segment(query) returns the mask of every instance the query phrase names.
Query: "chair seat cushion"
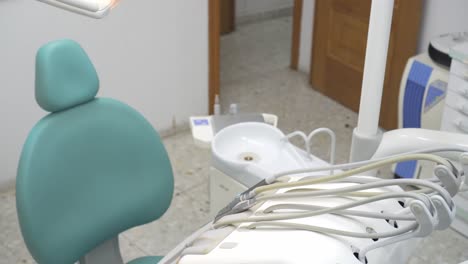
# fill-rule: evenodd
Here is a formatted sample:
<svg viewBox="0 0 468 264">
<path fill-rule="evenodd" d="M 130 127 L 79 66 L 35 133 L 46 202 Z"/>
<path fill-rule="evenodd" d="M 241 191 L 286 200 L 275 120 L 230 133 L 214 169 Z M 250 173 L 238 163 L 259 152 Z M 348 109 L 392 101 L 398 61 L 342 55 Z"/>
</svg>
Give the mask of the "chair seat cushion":
<svg viewBox="0 0 468 264">
<path fill-rule="evenodd" d="M 154 264 L 159 263 L 159 261 L 164 257 L 160 256 L 149 256 L 147 257 L 142 257 L 131 261 L 127 264 Z"/>
</svg>

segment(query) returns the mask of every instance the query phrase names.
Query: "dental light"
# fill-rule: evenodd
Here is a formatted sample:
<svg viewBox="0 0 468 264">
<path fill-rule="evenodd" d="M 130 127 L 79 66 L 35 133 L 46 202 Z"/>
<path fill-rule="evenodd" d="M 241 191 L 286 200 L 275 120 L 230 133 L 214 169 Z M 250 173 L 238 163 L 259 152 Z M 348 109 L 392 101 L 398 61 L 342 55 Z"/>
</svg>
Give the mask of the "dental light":
<svg viewBox="0 0 468 264">
<path fill-rule="evenodd" d="M 110 11 L 114 7 L 118 4 L 119 0 L 37 0 L 39 1 L 62 9 L 90 17 L 98 19 L 105 17 Z"/>
</svg>

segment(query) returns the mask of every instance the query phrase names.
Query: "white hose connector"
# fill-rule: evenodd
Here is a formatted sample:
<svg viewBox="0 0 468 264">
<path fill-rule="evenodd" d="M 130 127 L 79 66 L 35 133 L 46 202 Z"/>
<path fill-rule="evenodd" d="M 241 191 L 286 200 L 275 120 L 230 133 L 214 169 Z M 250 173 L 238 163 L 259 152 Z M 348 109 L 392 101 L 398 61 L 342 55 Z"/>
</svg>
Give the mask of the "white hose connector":
<svg viewBox="0 0 468 264">
<path fill-rule="evenodd" d="M 307 136 L 304 132 L 300 131 L 295 131 L 285 136 L 284 139 L 289 141 L 289 139 L 295 137 L 299 136 L 300 137 L 304 140 L 305 146 L 304 148 L 307 153 L 307 158 L 311 158 L 312 154 L 310 145 L 312 140 L 316 135 L 324 133 L 330 136 L 330 157 L 329 162 L 332 166 L 333 165 L 335 164 L 336 152 L 336 136 L 334 132 L 330 129 L 328 128 L 319 128 L 314 130 Z M 333 174 L 334 170 L 332 167 L 330 170 L 331 174 Z"/>
<path fill-rule="evenodd" d="M 330 136 L 330 157 L 329 162 L 332 166 L 335 164 L 336 152 L 336 136 L 334 132 L 331 129 L 327 128 L 318 128 L 311 132 L 308 136 L 306 141 L 309 148 L 310 150 L 310 144 L 314 136 L 315 136 L 321 133 L 324 133 Z M 334 174 L 334 170 L 330 168 L 330 174 L 332 175 Z"/>
<path fill-rule="evenodd" d="M 307 142 L 307 136 L 304 132 L 300 131 L 295 131 L 289 134 L 284 137 L 284 140 L 289 141 L 291 138 L 299 136 L 300 137 L 304 140 L 305 148 L 306 153 L 307 151 L 308 156 L 310 156 L 310 148 L 308 143 Z"/>
</svg>

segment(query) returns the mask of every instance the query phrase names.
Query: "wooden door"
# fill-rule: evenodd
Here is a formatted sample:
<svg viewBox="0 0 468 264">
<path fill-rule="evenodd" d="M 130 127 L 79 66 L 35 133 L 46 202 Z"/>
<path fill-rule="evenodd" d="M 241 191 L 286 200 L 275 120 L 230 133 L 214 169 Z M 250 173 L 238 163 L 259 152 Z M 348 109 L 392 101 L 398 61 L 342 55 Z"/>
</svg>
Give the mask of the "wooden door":
<svg viewBox="0 0 468 264">
<path fill-rule="evenodd" d="M 351 109 L 357 112 L 359 108 L 360 96 L 364 64 L 371 4 L 371 0 L 317 0 L 315 10 L 313 41 L 310 82 L 313 88 L 332 98 Z M 396 0 L 395 4 L 387 62 L 387 66 L 380 119 L 380 125 L 386 129 L 393 129 L 397 127 L 398 97 L 401 78 L 407 59 L 416 53 L 420 24 L 422 0 Z"/>
<path fill-rule="evenodd" d="M 231 32 L 235 30 L 235 0 L 220 0 L 220 31 L 221 34 L 226 34 Z"/>
</svg>

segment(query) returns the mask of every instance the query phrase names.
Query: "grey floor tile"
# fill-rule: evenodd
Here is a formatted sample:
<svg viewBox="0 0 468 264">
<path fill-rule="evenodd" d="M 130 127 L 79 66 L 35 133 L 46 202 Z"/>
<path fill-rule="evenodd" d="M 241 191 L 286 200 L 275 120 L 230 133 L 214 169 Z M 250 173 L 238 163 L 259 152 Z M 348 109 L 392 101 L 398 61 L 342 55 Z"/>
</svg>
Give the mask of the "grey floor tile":
<svg viewBox="0 0 468 264">
<path fill-rule="evenodd" d="M 458 264 L 464 261 L 468 261 L 468 239 L 455 231 L 450 229 L 447 230 L 434 232 L 430 237 L 425 238 L 415 251 L 413 258 L 409 262 L 409 264 Z"/>
<path fill-rule="evenodd" d="M 204 198 L 200 199 L 195 196 L 202 192 L 206 192 L 204 183 L 183 194 L 176 193 L 171 206 L 164 216 L 160 219 L 152 223 L 131 229 L 123 234 L 128 240 L 133 242 L 137 247 L 151 254 L 161 255 L 165 254 L 183 240 L 187 236 L 209 221 L 208 214 L 209 203 L 208 205 L 206 196 L 203 194 Z"/>
<path fill-rule="evenodd" d="M 8 264 L 21 263 L 17 256 L 12 253 L 11 251 L 0 245 L 0 264 Z"/>
<path fill-rule="evenodd" d="M 12 191 L 0 194 L 0 210 L 1 214 L 0 219 L 0 230 L 3 232 L 0 232 L 0 245 L 6 246 L 7 241 L 13 236 L 15 236 L 17 232 L 16 233 L 17 228 L 16 227 L 17 223 L 16 216 L 16 212 L 15 193 Z"/>
<path fill-rule="evenodd" d="M 152 254 L 148 254 L 150 253 L 144 251 L 137 247 L 137 245 L 132 242 L 126 237 L 121 235 L 119 238 L 120 247 L 121 251 L 122 257 L 125 263 L 140 257 L 150 256 Z"/>
<path fill-rule="evenodd" d="M 197 209 L 205 216 L 211 212 L 209 211 L 210 205 L 209 186 L 209 182 L 205 182 L 189 190 L 184 193 L 185 196 L 189 197 L 189 199 L 193 200 L 196 205 L 196 209 Z"/>
<path fill-rule="evenodd" d="M 34 263 L 26 247 L 22 238 L 21 232 L 19 228 L 18 220 L 16 210 L 16 206 L 15 193 L 13 190 L 8 192 L 0 194 L 0 245 L 12 255 L 17 258 L 18 263 Z"/>
<path fill-rule="evenodd" d="M 163 140 L 168 152 L 173 168 L 176 190 L 181 191 L 182 192 L 200 184 L 208 181 L 208 176 L 210 160 L 210 149 L 200 149 L 194 145 L 193 140 L 189 131 L 185 131 L 174 136 L 166 138 Z"/>
<path fill-rule="evenodd" d="M 224 83 L 235 80 L 248 79 L 275 69 L 287 67 L 289 62 L 289 54 L 292 24 L 292 17 L 283 17 L 283 18 L 268 20 L 256 23 L 238 27 L 233 33 L 226 35 L 221 38 L 221 83 Z"/>
</svg>

